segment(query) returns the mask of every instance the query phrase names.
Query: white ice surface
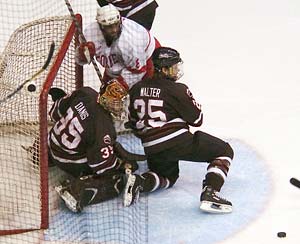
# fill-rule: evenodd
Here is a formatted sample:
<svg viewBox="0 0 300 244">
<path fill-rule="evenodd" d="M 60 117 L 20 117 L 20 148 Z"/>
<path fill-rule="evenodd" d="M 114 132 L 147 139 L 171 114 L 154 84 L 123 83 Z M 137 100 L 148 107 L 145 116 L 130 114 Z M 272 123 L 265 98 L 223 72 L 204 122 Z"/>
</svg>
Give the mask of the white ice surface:
<svg viewBox="0 0 300 244">
<path fill-rule="evenodd" d="M 181 6 L 180 1 L 160 1 L 160 7 L 153 30 L 164 45 L 171 45 L 180 51 L 185 62 L 185 74 L 184 81 L 189 85 L 195 96 L 203 105 L 205 119 L 202 129 L 210 133 L 226 138 L 238 138 L 249 145 L 265 160 L 266 172 L 272 177 L 273 189 L 269 196 L 270 200 L 264 211 L 259 213 L 255 221 L 251 222 L 240 231 L 220 243 L 227 244 L 244 243 L 300 243 L 298 220 L 300 216 L 300 191 L 289 184 L 289 180 L 292 176 L 300 178 L 300 168 L 298 159 L 300 110 L 300 83 L 299 65 L 300 50 L 299 46 L 300 36 L 300 2 L 295 0 L 240 0 L 215 1 L 187 1 Z M 277 231 L 285 231 L 288 235 L 284 240 L 277 238 Z M 243 161 L 235 161 L 236 164 L 243 164 Z M 253 174 L 253 185 L 257 179 Z"/>
</svg>

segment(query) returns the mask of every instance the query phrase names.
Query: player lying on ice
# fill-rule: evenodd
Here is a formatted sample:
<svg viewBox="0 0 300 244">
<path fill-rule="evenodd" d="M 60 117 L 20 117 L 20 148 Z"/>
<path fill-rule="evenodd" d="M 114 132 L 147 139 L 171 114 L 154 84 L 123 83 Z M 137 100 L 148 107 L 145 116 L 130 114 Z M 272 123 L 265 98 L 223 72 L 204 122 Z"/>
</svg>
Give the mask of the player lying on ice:
<svg viewBox="0 0 300 244">
<path fill-rule="evenodd" d="M 67 178 L 61 185 L 54 187 L 67 206 L 72 212 L 81 212 L 85 206 L 102 202 L 109 199 L 119 196 L 123 189 L 126 182 L 125 172 L 125 168 L 131 168 L 134 172 L 137 168 L 136 160 L 145 160 L 145 156 L 129 153 L 116 140 L 116 132 L 112 120 L 112 114 L 118 117 L 123 109 L 123 101 L 127 93 L 122 85 L 116 80 L 112 80 L 107 86 L 104 93 L 100 95 L 90 87 L 84 87 L 79 89 L 68 95 L 62 90 L 57 88 L 51 88 L 49 93 L 52 97 L 54 103 L 49 113 L 51 120 L 55 123 L 49 133 L 48 147 L 49 153 L 49 164 L 54 164 L 69 174 Z"/>
<path fill-rule="evenodd" d="M 128 206 L 137 201 L 140 192 L 151 192 L 163 188 L 169 188 L 173 186 L 179 177 L 179 160 L 199 162 L 208 162 L 207 172 L 204 179 L 200 199 L 200 208 L 204 211 L 215 213 L 228 213 L 232 211 L 232 203 L 224 199 L 217 195 L 225 181 L 234 154 L 230 145 L 222 140 L 199 130 L 193 134 L 189 131 L 189 126 L 201 126 L 203 118 L 201 107 L 194 99 L 191 92 L 185 84 L 175 82 L 183 76 L 182 65 L 182 61 L 179 54 L 176 50 L 166 47 L 160 47 L 154 51 L 152 56 L 155 72 L 153 78 L 143 80 L 134 85 L 129 92 L 130 97 L 129 118 L 127 125 L 133 129 L 135 133 L 141 140 L 146 154 L 149 171 L 139 175 L 134 174 L 130 175 L 125 188 L 124 201 L 124 205 Z"/>
</svg>

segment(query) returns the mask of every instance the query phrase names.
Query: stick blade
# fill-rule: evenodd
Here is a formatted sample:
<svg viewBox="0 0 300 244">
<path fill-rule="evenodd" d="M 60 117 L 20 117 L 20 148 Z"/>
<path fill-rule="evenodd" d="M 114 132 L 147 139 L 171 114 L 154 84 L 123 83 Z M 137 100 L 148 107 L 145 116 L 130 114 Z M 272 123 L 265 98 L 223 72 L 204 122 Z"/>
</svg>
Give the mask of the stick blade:
<svg viewBox="0 0 300 244">
<path fill-rule="evenodd" d="M 290 181 L 291 184 L 299 188 L 300 188 L 300 181 L 299 180 L 295 178 L 291 178 Z"/>
<path fill-rule="evenodd" d="M 55 47 L 55 43 L 53 40 L 52 43 L 51 43 L 49 51 L 48 56 L 43 67 L 41 68 L 44 70 L 47 68 L 50 63 L 51 60 L 54 53 Z"/>
</svg>

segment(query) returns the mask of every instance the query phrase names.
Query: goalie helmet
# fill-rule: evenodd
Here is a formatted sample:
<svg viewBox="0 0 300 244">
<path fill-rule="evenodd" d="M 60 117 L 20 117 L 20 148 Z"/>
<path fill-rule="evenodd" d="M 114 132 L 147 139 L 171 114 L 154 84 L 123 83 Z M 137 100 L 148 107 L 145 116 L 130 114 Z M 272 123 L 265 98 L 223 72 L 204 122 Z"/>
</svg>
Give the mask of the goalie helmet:
<svg viewBox="0 0 300 244">
<path fill-rule="evenodd" d="M 119 23 L 121 21 L 121 17 L 119 11 L 113 5 L 109 4 L 107 5 L 97 9 L 97 13 L 96 18 L 97 22 L 103 27 L 103 26 L 107 26 Z"/>
<path fill-rule="evenodd" d="M 123 112 L 125 108 L 125 100 L 128 93 L 126 88 L 116 79 L 111 79 L 113 80 L 110 80 L 105 88 L 104 92 L 100 92 L 98 98 L 98 103 L 100 104 L 113 115 L 113 117 L 117 118 L 121 118 Z"/>
<path fill-rule="evenodd" d="M 180 79 L 183 75 L 183 68 L 182 66 L 183 62 L 181 58 L 179 53 L 174 49 L 167 47 L 159 47 L 153 52 L 152 56 L 152 60 L 155 70 L 167 78 L 175 81 L 176 80 Z"/>
</svg>

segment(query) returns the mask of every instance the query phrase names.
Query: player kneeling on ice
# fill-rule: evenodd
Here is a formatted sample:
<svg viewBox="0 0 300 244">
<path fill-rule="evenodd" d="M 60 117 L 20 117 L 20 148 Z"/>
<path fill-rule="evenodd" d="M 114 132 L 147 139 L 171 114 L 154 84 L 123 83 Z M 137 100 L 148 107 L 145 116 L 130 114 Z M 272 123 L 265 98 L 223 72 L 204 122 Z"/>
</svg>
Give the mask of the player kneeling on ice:
<svg viewBox="0 0 300 244">
<path fill-rule="evenodd" d="M 189 126 L 201 126 L 203 118 L 201 107 L 194 99 L 188 87 L 184 84 L 174 82 L 183 76 L 182 61 L 179 54 L 176 50 L 166 47 L 160 47 L 154 51 L 152 58 L 155 70 L 154 76 L 150 79 L 146 79 L 134 85 L 129 92 L 130 98 L 130 108 L 129 106 L 130 119 L 127 125 L 132 128 L 137 136 L 141 139 L 147 158 L 149 171 L 139 175 L 130 175 L 125 188 L 124 201 L 124 205 L 128 206 L 136 201 L 140 192 L 152 192 L 161 188 L 169 188 L 173 186 L 179 177 L 179 160 L 199 162 L 208 162 L 207 172 L 203 181 L 202 192 L 200 198 L 200 208 L 204 211 L 215 213 L 228 213 L 232 211 L 232 203 L 224 199 L 217 195 L 225 181 L 234 154 L 230 145 L 222 140 L 199 130 L 193 134 L 189 131 Z"/>
<path fill-rule="evenodd" d="M 116 80 L 112 80 L 103 94 L 99 94 L 91 88 L 85 87 L 79 89 L 68 95 L 58 88 L 51 88 L 49 92 L 54 102 L 49 114 L 51 118 L 55 123 L 49 133 L 48 147 L 50 163 L 54 164 L 69 174 L 67 178 L 61 185 L 54 187 L 70 210 L 74 212 L 80 212 L 85 206 L 98 203 L 119 196 L 123 189 L 126 182 L 125 171 L 125 167 L 131 167 L 134 172 L 137 168 L 136 160 L 145 160 L 145 156 L 133 154 L 126 151 L 116 140 L 116 132 L 112 120 L 112 112 L 116 117 L 123 109 L 123 98 L 128 94 L 121 84 Z"/>
</svg>

